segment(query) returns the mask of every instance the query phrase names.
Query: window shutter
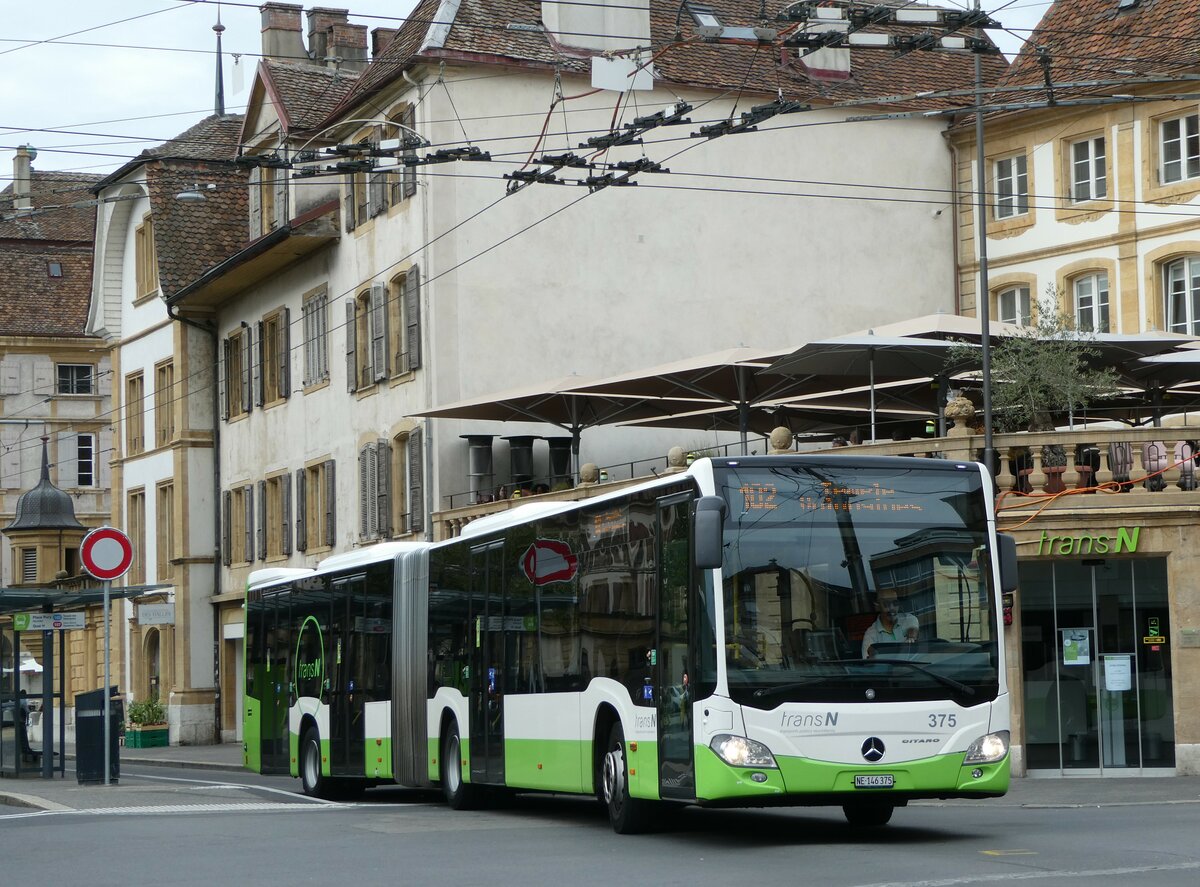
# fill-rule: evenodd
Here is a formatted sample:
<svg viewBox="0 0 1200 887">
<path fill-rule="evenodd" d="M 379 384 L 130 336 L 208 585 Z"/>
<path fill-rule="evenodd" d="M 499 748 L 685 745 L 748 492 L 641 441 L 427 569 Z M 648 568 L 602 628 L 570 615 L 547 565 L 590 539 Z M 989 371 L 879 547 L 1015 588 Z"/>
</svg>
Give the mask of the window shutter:
<svg viewBox="0 0 1200 887">
<path fill-rule="evenodd" d="M 292 544 L 291 533 L 292 525 L 291 476 L 285 473 L 279 477 L 280 497 L 280 525 L 276 530 L 281 534 L 281 554 L 286 555 L 292 554 Z"/>
<path fill-rule="evenodd" d="M 356 303 L 352 297 L 345 302 L 346 312 L 345 334 L 346 342 L 347 377 L 347 388 L 350 393 L 358 390 L 358 378 L 356 332 Z"/>
<path fill-rule="evenodd" d="M 248 191 L 249 219 L 249 240 L 257 239 L 263 232 L 261 207 L 262 169 L 258 167 L 253 167 L 250 172 Z"/>
<path fill-rule="evenodd" d="M 247 484 L 243 489 L 244 519 L 244 539 L 243 560 L 250 562 L 254 561 L 255 551 L 255 538 L 254 489 L 253 484 Z"/>
<path fill-rule="evenodd" d="M 221 517 L 222 525 L 221 531 L 222 549 L 222 558 L 224 566 L 230 566 L 232 561 L 231 542 L 231 491 L 222 491 Z"/>
<path fill-rule="evenodd" d="M 333 548 L 336 542 L 336 492 L 335 463 L 333 459 L 325 461 L 326 505 L 326 544 Z"/>
<path fill-rule="evenodd" d="M 264 333 L 264 324 L 261 320 L 253 325 L 252 352 L 255 358 L 252 367 L 252 374 L 255 405 L 261 408 L 265 402 L 265 356 L 267 352 Z"/>
<path fill-rule="evenodd" d="M 242 352 L 242 364 L 241 393 L 244 412 L 251 413 L 253 406 L 252 400 L 254 356 L 252 328 L 248 326 L 243 329 L 239 342 Z"/>
<path fill-rule="evenodd" d="M 278 341 L 277 343 L 279 359 L 278 376 L 279 397 L 286 399 L 290 394 L 290 368 L 291 364 L 290 341 L 290 309 L 284 307 L 281 312 L 277 334 Z"/>
<path fill-rule="evenodd" d="M 404 285 L 405 313 L 407 330 L 408 370 L 414 370 L 420 367 L 421 363 L 420 355 L 421 341 L 420 318 L 420 272 L 418 266 L 413 265 L 406 274 Z"/>
<path fill-rule="evenodd" d="M 356 228 L 356 203 L 354 183 L 354 178 L 353 174 L 347 174 L 346 179 L 346 191 L 344 203 L 345 229 L 348 233 L 352 231 Z"/>
<path fill-rule="evenodd" d="M 387 174 L 381 171 L 377 172 L 368 173 L 368 191 L 369 215 L 373 217 L 378 215 L 387 209 L 388 205 Z M 383 130 L 381 126 L 377 126 L 374 131 L 374 139 L 376 147 L 383 140 Z"/>
<path fill-rule="evenodd" d="M 403 172 L 403 197 L 406 199 L 416 194 L 416 167 L 405 165 Z M 415 130 L 416 118 L 414 106 L 409 106 L 403 114 L 402 123 L 407 129 L 402 132 L 401 138 L 412 137 L 416 135 Z M 404 152 L 403 157 L 417 158 L 415 149 L 411 149 Z"/>
<path fill-rule="evenodd" d="M 275 218 L 271 220 L 270 226 L 272 230 L 285 225 L 290 217 L 288 206 L 288 194 L 289 170 L 285 168 L 276 168 L 274 172 L 273 186 L 274 190 L 274 208 Z"/>
<path fill-rule="evenodd" d="M 306 468 L 300 468 L 295 473 L 295 518 L 294 522 L 295 534 L 295 547 L 298 552 L 305 552 L 307 547 L 306 508 Z"/>
<path fill-rule="evenodd" d="M 375 381 L 385 380 L 388 375 L 388 352 L 387 348 L 388 332 L 387 290 L 385 284 L 378 282 L 372 284 L 370 292 L 371 329 L 372 340 L 371 345 L 373 376 Z"/>
<path fill-rule="evenodd" d="M 415 533 L 424 532 L 423 461 L 422 456 L 421 433 L 419 429 L 415 429 L 409 434 L 408 443 L 408 453 L 410 530 Z"/>
<path fill-rule="evenodd" d="M 76 434 L 72 432 L 59 432 L 57 436 L 55 465 L 57 482 L 57 486 L 61 489 L 69 489 L 78 486 L 77 475 L 77 445 Z"/>
<path fill-rule="evenodd" d="M 360 510 L 360 527 L 359 536 L 361 541 L 369 538 L 371 521 L 368 514 L 373 506 L 374 489 L 370 482 L 370 474 L 369 461 L 374 456 L 372 448 L 368 445 L 361 449 L 358 456 L 359 468 Z"/>
<path fill-rule="evenodd" d="M 267 552 L 267 485 L 265 480 L 259 480 L 258 485 L 258 513 L 257 536 L 257 554 L 259 560 L 266 560 Z"/>
<path fill-rule="evenodd" d="M 228 419 L 228 397 L 226 372 L 231 350 L 231 341 L 227 338 L 222 340 L 218 360 L 218 386 L 220 417 L 223 421 Z"/>
<path fill-rule="evenodd" d="M 377 485 L 377 506 L 378 534 L 380 538 L 387 539 L 392 536 L 391 484 L 391 461 L 392 449 L 387 440 L 379 440 L 376 445 Z"/>
</svg>

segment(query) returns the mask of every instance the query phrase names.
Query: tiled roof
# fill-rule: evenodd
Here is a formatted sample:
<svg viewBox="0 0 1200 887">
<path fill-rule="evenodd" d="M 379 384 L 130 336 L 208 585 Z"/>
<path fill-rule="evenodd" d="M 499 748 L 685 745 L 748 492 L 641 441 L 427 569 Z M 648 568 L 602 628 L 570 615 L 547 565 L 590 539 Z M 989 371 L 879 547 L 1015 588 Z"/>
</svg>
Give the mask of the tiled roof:
<svg viewBox="0 0 1200 887">
<path fill-rule="evenodd" d="M 146 171 L 162 294 L 165 299 L 206 270 L 238 251 L 248 236 L 248 171 L 225 164 L 171 159 L 147 162 Z M 198 183 L 217 185 L 214 190 L 203 190 L 205 201 L 193 203 L 176 200 L 176 194 Z"/>
<path fill-rule="evenodd" d="M 43 172 L 34 170 L 31 176 L 30 195 L 34 210 L 46 207 L 62 207 L 9 218 L 14 213 L 12 184 L 0 191 L 0 239 L 12 238 L 37 240 L 78 241 L 91 243 L 94 233 L 96 211 L 90 188 L 103 177 L 98 175 L 68 172 Z M 68 204 L 87 202 L 86 206 L 73 207 Z"/>
<path fill-rule="evenodd" d="M 151 159 L 173 158 L 199 160 L 232 160 L 237 156 L 244 116 L 235 114 L 217 115 L 213 114 L 206 117 L 182 133 L 155 147 L 145 150 L 96 184 L 96 191 L 124 177 L 133 169 Z"/>
<path fill-rule="evenodd" d="M 0 243 L 0 336 L 38 336 L 85 337 L 92 278 L 92 248 L 90 243 L 71 246 L 51 243 L 4 241 Z M 61 263 L 62 277 L 50 277 L 48 271 L 49 262 Z"/>
<path fill-rule="evenodd" d="M 1145 0 L 1125 10 L 1119 9 L 1117 0 L 1057 0 L 1047 11 L 1002 82 L 1011 84 L 1042 83 L 1044 72 L 1038 57 L 1038 46 L 1047 51 L 1054 80 L 1059 82 L 1117 78 L 1130 72 L 1140 75 L 1194 70 L 1200 62 L 1200 0 Z"/>
<path fill-rule="evenodd" d="M 358 72 L 335 71 L 331 69 L 310 64 L 269 60 L 262 63 L 270 83 L 284 106 L 280 117 L 286 119 L 290 131 L 303 130 L 316 125 L 336 107 L 359 79 Z"/>
<path fill-rule="evenodd" d="M 834 86 L 813 81 L 796 61 L 796 51 L 694 42 L 691 16 L 679 16 L 679 0 L 650 0 L 652 45 L 661 49 L 674 41 L 677 19 L 685 44 L 662 51 L 654 63 L 661 80 L 668 83 L 710 89 L 741 89 L 760 94 L 775 94 L 780 88 L 788 99 L 826 98 L 835 101 L 968 86 L 973 82 L 973 58 L 963 53 L 914 52 L 898 58 L 892 50 L 852 49 L 852 78 Z M 396 78 L 415 60 L 451 57 L 467 60 L 475 55 L 480 63 L 523 63 L 585 74 L 591 67 L 587 57 L 559 52 L 541 30 L 509 29 L 508 25 L 541 25 L 541 3 L 536 0 L 461 0 L 442 48 L 418 52 L 441 8 L 437 0 L 423 0 L 413 11 L 391 46 L 370 65 L 335 113 L 344 113 Z M 708 3 L 726 26 L 754 26 L 760 24 L 760 0 L 712 0 Z M 984 81 L 993 82 L 1005 71 L 1006 62 L 998 55 L 983 58 Z M 886 29 L 893 34 L 917 34 L 925 29 L 919 26 L 896 26 Z M 765 5 L 770 19 L 787 4 L 773 0 Z M 925 100 L 920 106 L 950 107 L 951 101 Z M 891 4 L 911 7 L 915 4 L 890 0 Z"/>
</svg>

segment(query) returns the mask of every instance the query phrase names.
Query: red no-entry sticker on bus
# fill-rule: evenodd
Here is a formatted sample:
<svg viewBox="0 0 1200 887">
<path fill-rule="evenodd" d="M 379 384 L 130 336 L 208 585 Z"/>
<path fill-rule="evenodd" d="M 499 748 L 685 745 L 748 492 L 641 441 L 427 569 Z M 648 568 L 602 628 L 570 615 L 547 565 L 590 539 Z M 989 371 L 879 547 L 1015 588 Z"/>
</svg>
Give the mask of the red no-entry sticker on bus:
<svg viewBox="0 0 1200 887">
<path fill-rule="evenodd" d="M 537 586 L 569 581 L 575 576 L 578 568 L 578 560 L 566 543 L 558 540 L 546 539 L 538 539 L 528 547 L 521 559 L 521 566 L 528 579 Z"/>
</svg>

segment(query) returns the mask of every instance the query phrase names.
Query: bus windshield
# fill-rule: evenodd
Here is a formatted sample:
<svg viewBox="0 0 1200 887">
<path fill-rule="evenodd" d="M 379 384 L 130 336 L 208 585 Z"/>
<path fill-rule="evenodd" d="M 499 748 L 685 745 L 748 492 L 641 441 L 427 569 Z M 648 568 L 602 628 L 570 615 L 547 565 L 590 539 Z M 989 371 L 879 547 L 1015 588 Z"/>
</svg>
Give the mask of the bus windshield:
<svg viewBox="0 0 1200 887">
<path fill-rule="evenodd" d="M 742 468 L 734 460 L 716 468 L 718 489 L 729 507 L 724 532 L 723 598 L 729 695 L 741 704 L 769 710 L 785 702 L 831 702 L 951 699 L 966 707 L 994 699 L 998 691 L 998 638 L 988 560 L 986 509 L 981 476 L 976 467 L 911 459 L 882 460 L 866 466 L 835 457 Z"/>
</svg>

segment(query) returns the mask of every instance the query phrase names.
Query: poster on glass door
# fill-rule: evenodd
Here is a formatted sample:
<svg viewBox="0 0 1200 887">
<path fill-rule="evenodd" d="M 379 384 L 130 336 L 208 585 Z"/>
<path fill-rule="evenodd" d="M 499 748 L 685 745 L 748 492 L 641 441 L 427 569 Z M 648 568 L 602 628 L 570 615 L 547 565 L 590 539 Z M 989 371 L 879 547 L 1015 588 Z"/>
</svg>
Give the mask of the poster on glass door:
<svg viewBox="0 0 1200 887">
<path fill-rule="evenodd" d="M 1062 653 L 1064 666 L 1085 666 L 1091 663 L 1090 647 L 1090 630 L 1085 628 L 1061 629 L 1062 637 Z"/>
</svg>

